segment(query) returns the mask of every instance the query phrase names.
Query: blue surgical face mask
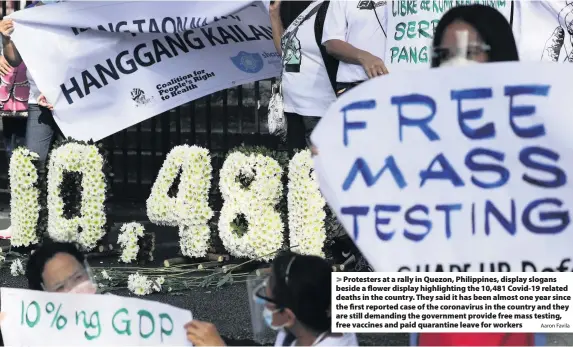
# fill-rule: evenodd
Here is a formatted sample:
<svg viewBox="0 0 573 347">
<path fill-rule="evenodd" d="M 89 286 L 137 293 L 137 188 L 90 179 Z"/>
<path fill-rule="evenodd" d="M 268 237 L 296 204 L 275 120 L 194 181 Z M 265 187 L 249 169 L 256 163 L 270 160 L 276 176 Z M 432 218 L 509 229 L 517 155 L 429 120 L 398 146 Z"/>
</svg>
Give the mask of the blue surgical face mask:
<svg viewBox="0 0 573 347">
<path fill-rule="evenodd" d="M 273 330 L 281 330 L 286 325 L 277 326 L 273 325 L 273 319 L 274 313 L 278 312 L 278 310 L 272 311 L 268 308 L 265 306 L 263 311 L 263 315 L 266 325 Z"/>
</svg>

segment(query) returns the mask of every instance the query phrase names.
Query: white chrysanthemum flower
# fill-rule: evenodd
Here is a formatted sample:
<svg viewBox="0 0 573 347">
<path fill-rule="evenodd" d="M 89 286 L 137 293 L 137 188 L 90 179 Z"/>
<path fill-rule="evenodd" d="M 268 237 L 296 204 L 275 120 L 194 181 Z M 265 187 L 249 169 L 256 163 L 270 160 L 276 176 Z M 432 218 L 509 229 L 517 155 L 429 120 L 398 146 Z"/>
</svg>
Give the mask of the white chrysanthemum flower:
<svg viewBox="0 0 573 347">
<path fill-rule="evenodd" d="M 289 163 L 288 204 L 288 216 L 290 236 L 290 247 L 297 246 L 295 252 L 308 255 L 314 255 L 324 257 L 323 247 L 326 239 L 326 231 L 324 222 L 326 215 L 324 209 L 326 202 L 320 192 L 316 176 L 313 171 L 313 159 L 309 150 L 305 150 L 296 154 Z"/>
<path fill-rule="evenodd" d="M 181 250 L 184 256 L 195 257 L 201 257 L 206 255 L 209 246 L 210 236 L 210 230 L 207 223 L 213 216 L 213 212 L 208 203 L 208 196 L 211 185 L 212 171 L 211 160 L 208 150 L 195 146 L 182 145 L 174 148 L 170 151 L 164 163 L 152 188 L 152 192 L 147 202 L 147 215 L 153 223 L 160 225 L 178 226 L 179 230 Z M 168 192 L 179 172 L 181 175 L 177 197 L 169 197 Z"/>
<path fill-rule="evenodd" d="M 282 245 L 284 227 L 280 214 L 275 208 L 282 196 L 283 186 L 281 181 L 282 169 L 277 161 L 269 157 L 259 154 L 253 154 L 247 155 L 238 151 L 230 154 L 225 161 L 220 172 L 220 189 L 225 202 L 221 210 L 218 224 L 220 237 L 227 250 L 233 255 L 238 257 L 259 258 L 266 260 L 273 258 L 273 253 L 279 250 Z M 232 223 L 239 214 L 243 214 L 248 224 L 247 232 L 241 238 L 233 231 Z M 248 188 L 244 188 L 237 178 L 240 174 L 252 180 Z"/>
<path fill-rule="evenodd" d="M 141 296 L 149 294 L 152 292 L 152 281 L 148 280 L 148 277 L 144 275 L 140 275 L 138 272 L 134 274 L 130 274 L 128 278 L 128 284 L 127 282 L 128 290 L 136 295 Z"/>
<path fill-rule="evenodd" d="M 103 279 L 106 280 L 111 280 L 111 277 L 106 270 L 102 270 L 100 273 Z"/>
<path fill-rule="evenodd" d="M 34 161 L 38 160 L 38 155 L 22 147 L 16 149 L 11 156 L 9 172 L 11 192 L 11 198 L 10 202 L 11 212 L 11 226 L 12 232 L 11 241 L 11 245 L 18 247 L 25 247 L 39 242 L 38 236 L 36 230 L 40 211 L 39 198 L 40 191 L 36 186 L 38 179 L 38 173 Z"/>
<path fill-rule="evenodd" d="M 95 248 L 96 244 L 105 234 L 106 216 L 104 212 L 104 205 L 106 194 L 106 188 L 105 177 L 102 170 L 104 161 L 96 146 L 76 143 L 68 143 L 53 150 L 48 165 L 48 197 L 47 201 L 48 207 L 48 232 L 53 239 L 62 242 L 77 242 L 87 250 Z M 63 216 L 64 202 L 61 196 L 60 186 L 65 172 L 82 172 L 82 192 L 80 212 L 80 216 L 68 219 Z M 79 227 L 83 228 L 82 232 L 78 233 Z"/>
<path fill-rule="evenodd" d="M 12 276 L 16 276 L 23 275 L 25 274 L 24 267 L 21 260 L 20 259 L 16 259 L 16 260 L 12 262 L 10 268 Z"/>
<path fill-rule="evenodd" d="M 138 244 L 139 239 L 144 236 L 144 227 L 140 223 L 133 222 L 122 225 L 118 238 L 118 242 L 121 246 L 122 250 L 122 253 L 120 257 L 120 261 L 127 263 L 129 263 L 136 259 L 140 248 Z"/>
<path fill-rule="evenodd" d="M 165 278 L 162 276 L 158 277 L 153 281 L 152 289 L 156 292 L 161 292 L 162 288 L 162 286 L 165 282 Z"/>
</svg>

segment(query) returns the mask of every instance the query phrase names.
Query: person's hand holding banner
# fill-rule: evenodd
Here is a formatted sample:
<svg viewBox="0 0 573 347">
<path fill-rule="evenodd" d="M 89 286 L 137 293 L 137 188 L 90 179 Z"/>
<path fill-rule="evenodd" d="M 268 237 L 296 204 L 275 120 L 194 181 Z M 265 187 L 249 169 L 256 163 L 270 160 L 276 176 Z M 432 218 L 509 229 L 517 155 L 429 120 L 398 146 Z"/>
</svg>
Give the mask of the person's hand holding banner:
<svg viewBox="0 0 573 347">
<path fill-rule="evenodd" d="M 47 101 L 45 95 L 41 94 L 38 98 L 38 100 L 37 101 L 40 106 L 45 107 L 51 110 L 53 110 L 53 105 Z"/>
<path fill-rule="evenodd" d="M 570 133 L 573 123 L 566 106 L 571 98 L 569 80 L 573 79 L 573 66 L 557 64 L 490 63 L 461 68 L 446 68 L 395 74 L 366 82 L 346 93 L 333 104 L 312 135 L 311 142 L 321 150 L 314 160 L 322 192 L 349 234 L 376 271 L 572 271 L 571 250 L 573 231 L 570 225 L 573 191 L 566 174 L 573 165 L 573 138 Z"/>
<path fill-rule="evenodd" d="M 4 20 L 0 20 L 0 32 L 2 35 L 3 36 L 9 38 L 14 30 L 14 25 L 13 20 L 9 19 L 2 19 Z"/>
<path fill-rule="evenodd" d="M 219 334 L 215 325 L 211 323 L 195 320 L 193 320 L 185 325 L 188 340 L 193 343 L 194 346 L 227 346 L 223 340 Z"/>
</svg>

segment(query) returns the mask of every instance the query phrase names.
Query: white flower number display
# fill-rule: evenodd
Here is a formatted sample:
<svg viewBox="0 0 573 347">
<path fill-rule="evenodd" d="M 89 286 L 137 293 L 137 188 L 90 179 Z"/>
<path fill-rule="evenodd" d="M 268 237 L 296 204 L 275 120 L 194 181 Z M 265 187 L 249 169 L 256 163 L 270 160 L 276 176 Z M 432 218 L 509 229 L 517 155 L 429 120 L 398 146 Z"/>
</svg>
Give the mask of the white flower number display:
<svg viewBox="0 0 573 347">
<path fill-rule="evenodd" d="M 282 170 L 278 162 L 270 157 L 259 154 L 253 154 L 247 155 L 238 151 L 230 154 L 225 161 L 220 172 L 220 188 L 224 202 L 218 224 L 220 237 L 224 245 L 231 255 L 239 257 L 257 258 L 268 260 L 274 257 L 273 253 L 279 250 L 283 242 L 283 234 L 284 226 L 279 213 L 275 208 L 282 195 L 283 187 L 281 180 Z M 241 213 L 249 224 L 244 235 L 238 235 L 233 227 L 234 221 Z M 243 187 L 240 181 L 239 176 L 251 181 L 247 188 Z"/>
<path fill-rule="evenodd" d="M 139 239 L 144 236 L 144 227 L 140 223 L 132 222 L 123 224 L 120 229 L 120 233 L 118 236 L 118 244 L 120 244 L 122 249 L 122 253 L 119 260 L 125 263 L 130 263 L 137 258 L 138 253 L 140 248 L 138 244 Z"/>
<path fill-rule="evenodd" d="M 308 255 L 314 255 L 324 257 L 323 249 L 326 238 L 325 222 L 326 214 L 324 209 L 326 203 L 320 192 L 318 183 L 313 168 L 313 161 L 309 150 L 305 150 L 295 154 L 289 164 L 288 199 L 288 216 L 290 236 L 290 245 L 296 253 Z"/>
<path fill-rule="evenodd" d="M 212 169 L 210 156 L 208 150 L 195 146 L 182 145 L 172 149 L 166 159 L 152 188 L 151 194 L 147 201 L 147 215 L 153 223 L 161 225 L 178 226 L 179 230 L 181 251 L 184 256 L 197 257 L 205 256 L 209 247 L 210 233 L 208 222 L 213 216 L 213 212 L 208 203 L 208 196 L 211 185 Z M 180 171 L 181 172 L 180 181 L 176 197 L 170 197 L 168 193 Z"/>
<path fill-rule="evenodd" d="M 106 192 L 106 185 L 103 170 L 103 159 L 96 146 L 76 143 L 67 143 L 53 150 L 49 161 L 47 181 L 48 191 L 47 203 L 48 207 L 48 233 L 54 240 L 62 242 L 77 242 L 86 250 L 92 250 L 105 234 L 106 217 L 104 207 Z M 69 219 L 64 216 L 64 203 L 61 193 L 60 186 L 63 180 L 65 172 L 77 172 L 82 174 L 80 215 Z M 82 231 L 78 233 L 80 226 Z"/>
<path fill-rule="evenodd" d="M 39 199 L 40 192 L 36 185 L 38 181 L 38 173 L 34 163 L 38 158 L 37 154 L 21 147 L 16 149 L 11 156 L 9 172 L 11 191 L 10 212 L 12 233 L 11 240 L 11 246 L 24 247 L 38 243 L 37 227 L 40 210 Z"/>
<path fill-rule="evenodd" d="M 232 256 L 271 260 L 284 243 L 284 224 L 276 207 L 283 195 L 282 169 L 279 163 L 271 157 L 256 153 L 251 154 L 235 151 L 227 157 L 220 172 L 219 186 L 224 202 L 218 222 L 219 235 L 225 247 Z M 68 143 L 52 151 L 48 167 L 47 185 L 48 233 L 55 240 L 63 242 L 78 242 L 87 250 L 93 249 L 105 233 L 106 217 L 104 210 L 106 186 L 103 168 L 104 161 L 96 146 L 76 143 Z M 147 213 L 149 220 L 156 224 L 179 227 L 181 254 L 190 257 L 204 257 L 208 251 L 211 234 L 208 223 L 213 216 L 213 211 L 209 205 L 209 191 L 211 187 L 212 171 L 211 158 L 208 150 L 195 146 L 182 145 L 172 149 L 159 172 L 147 202 Z M 289 163 L 288 204 L 288 218 L 290 230 L 290 245 L 297 253 L 324 256 L 323 248 L 326 237 L 325 222 L 325 201 L 320 192 L 315 175 L 312 171 L 312 158 L 309 150 L 305 150 L 295 155 Z M 35 187 L 39 177 L 33 162 L 38 156 L 25 149 L 17 149 L 13 154 L 10 167 L 12 238 L 12 245 L 25 246 L 39 242 L 36 230 L 40 211 L 39 200 L 39 190 Z M 72 218 L 64 216 L 64 203 L 60 188 L 66 172 L 77 172 L 82 174 L 80 215 Z M 143 225 L 130 223 L 123 226 L 118 240 L 123 249 L 121 260 L 129 263 L 136 258 L 138 251 L 137 239 L 143 235 Z M 175 198 L 169 196 L 169 191 L 180 172 L 180 181 Z"/>
</svg>

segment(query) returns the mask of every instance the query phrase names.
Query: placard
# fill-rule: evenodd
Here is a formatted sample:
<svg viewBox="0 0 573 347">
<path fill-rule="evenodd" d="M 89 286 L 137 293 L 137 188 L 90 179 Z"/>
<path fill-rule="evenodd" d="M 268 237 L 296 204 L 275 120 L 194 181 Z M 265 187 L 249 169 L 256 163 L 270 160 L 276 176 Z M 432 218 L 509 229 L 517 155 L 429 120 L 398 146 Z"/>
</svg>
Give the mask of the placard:
<svg viewBox="0 0 573 347">
<path fill-rule="evenodd" d="M 312 140 L 319 150 L 315 165 L 322 192 L 350 235 L 376 271 L 469 271 L 473 272 L 504 271 L 572 271 L 571 248 L 573 237 L 570 208 L 573 204 L 573 190 L 567 178 L 573 163 L 573 138 L 570 133 L 573 121 L 566 105 L 571 97 L 569 76 L 573 77 L 573 66 L 541 63 L 491 63 L 462 68 L 444 68 L 391 74 L 368 81 L 346 93 L 333 104 L 312 135 Z"/>
<path fill-rule="evenodd" d="M 192 320 L 192 312 L 157 302 L 112 295 L 53 293 L 12 288 L 0 288 L 3 318 L 1 325 L 2 336 L 6 346 L 37 346 L 41 345 L 62 346 L 101 346 L 168 345 L 173 346 L 192 345 L 187 340 L 184 325 Z"/>
</svg>

